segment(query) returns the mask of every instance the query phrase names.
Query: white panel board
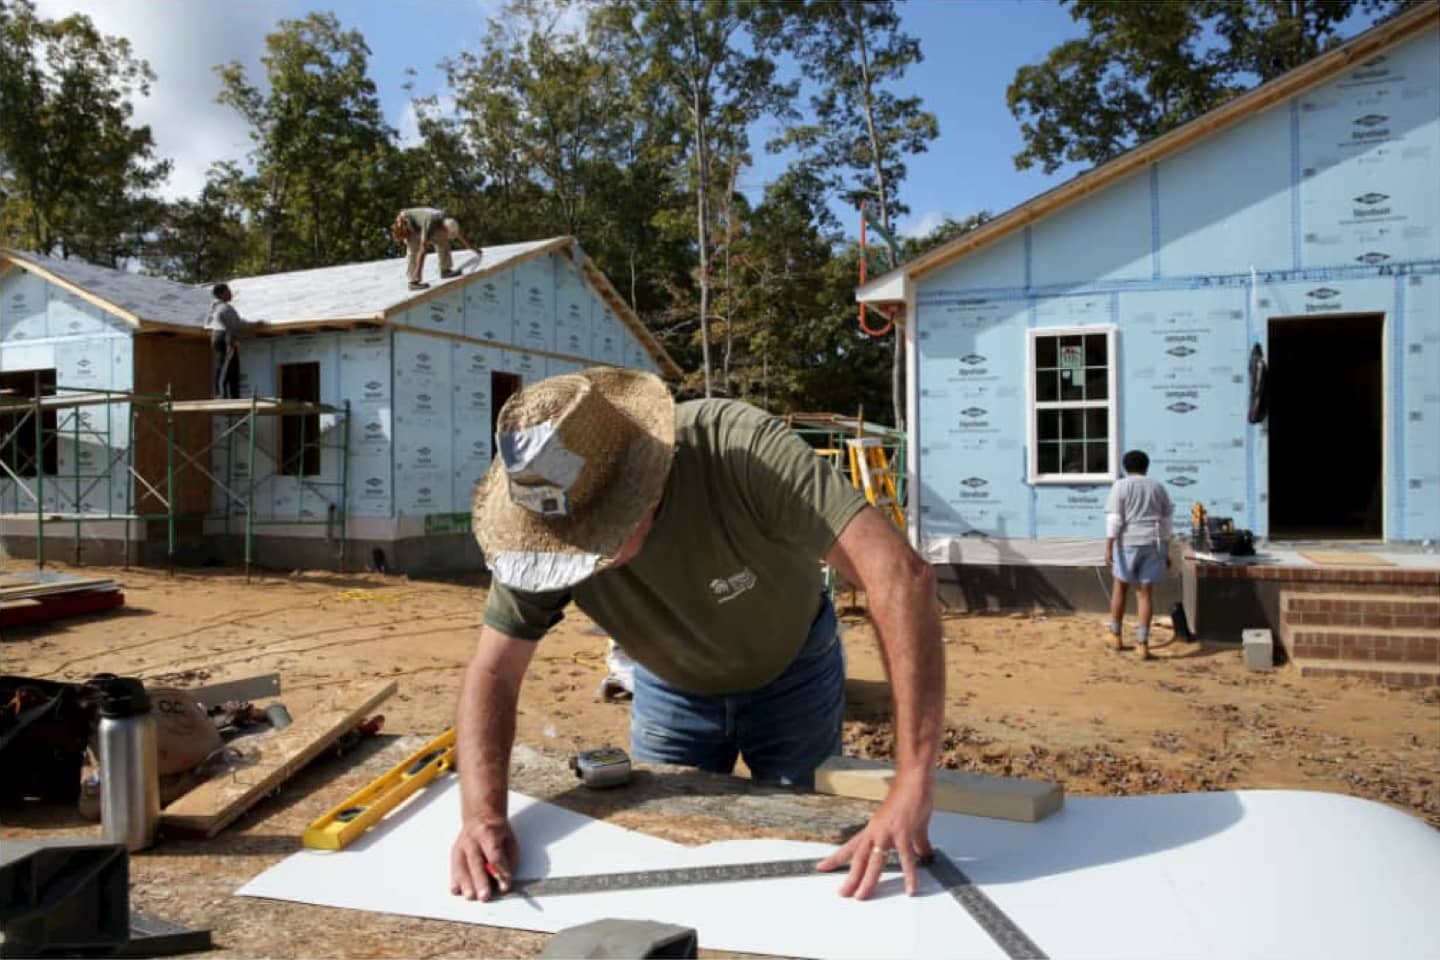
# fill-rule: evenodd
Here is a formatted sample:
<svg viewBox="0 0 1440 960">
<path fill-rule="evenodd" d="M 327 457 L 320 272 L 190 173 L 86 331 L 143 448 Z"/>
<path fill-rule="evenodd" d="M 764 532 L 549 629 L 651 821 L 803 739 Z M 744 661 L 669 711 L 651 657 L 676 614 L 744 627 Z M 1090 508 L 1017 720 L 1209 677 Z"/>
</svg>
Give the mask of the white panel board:
<svg viewBox="0 0 1440 960">
<path fill-rule="evenodd" d="M 547 374 L 547 363 L 545 357 L 518 350 L 507 350 L 504 356 L 507 371 L 521 375 L 523 385 L 528 385 L 545 378 Z"/>
<path fill-rule="evenodd" d="M 555 326 L 556 320 L 553 254 L 527 261 L 513 268 L 514 282 L 514 313 L 515 323 L 514 342 L 518 347 L 551 352 L 555 349 Z"/>
<path fill-rule="evenodd" d="M 13 269 L 0 279 L 0 340 L 9 343 L 20 341 L 40 339 L 48 336 L 47 317 L 47 304 L 51 285 L 42 278 L 19 269 Z"/>
<path fill-rule="evenodd" d="M 54 342 L 29 343 L 12 341 L 4 344 L 4 348 L 0 350 L 0 372 L 8 372 L 32 370 L 46 370 L 55 368 L 54 351 Z"/>
<path fill-rule="evenodd" d="M 599 363 L 616 366 L 624 365 L 624 346 L 631 338 L 612 309 L 597 297 L 592 304 L 592 340 L 590 357 Z"/>
<path fill-rule="evenodd" d="M 1440 541 L 1440 276 L 1415 276 L 1403 278 L 1404 305 L 1403 384 L 1400 415 L 1403 423 L 1403 476 L 1398 478 L 1403 501 L 1403 512 L 1399 519 L 1399 535 L 1410 540 Z"/>
<path fill-rule="evenodd" d="M 1152 274 L 1152 239 L 1149 176 L 1142 171 L 1112 185 L 1095 195 L 1077 202 L 1032 225 L 1031 260 L 1031 283 L 1036 286 L 1150 278 Z"/>
<path fill-rule="evenodd" d="M 350 400 L 351 406 L 388 403 L 391 393 L 390 330 L 350 331 L 339 335 L 340 362 L 339 369 L 340 383 L 339 390 L 341 398 Z"/>
<path fill-rule="evenodd" d="M 1418 819 L 1378 803 L 1334 794 L 1292 791 L 1218 792 L 1068 800 L 1064 810 L 1034 825 L 938 813 L 930 821 L 931 842 L 961 865 L 973 883 L 1049 956 L 1126 958 L 1263 956 L 1279 958 L 1428 957 L 1440 954 L 1440 932 L 1430 907 L 1440 899 L 1440 836 Z M 343 852 L 301 851 L 263 873 L 239 890 L 241 895 L 550 932 L 602 917 L 654 919 L 696 928 L 708 950 L 825 958 L 1005 957 L 1005 953 L 927 873 L 916 896 L 904 897 L 899 876 L 883 879 L 877 897 L 864 902 L 838 897 L 835 875 L 542 898 L 507 897 L 484 904 L 450 895 L 448 850 L 459 821 L 459 788 L 453 778 L 430 788 Z M 557 876 L 822 855 L 825 845 L 770 840 L 736 841 L 686 849 L 511 793 L 510 808 L 520 850 L 519 876 Z M 403 885 L 373 882 L 384 876 L 410 878 Z M 1345 863 L 1344 882 L 1336 882 L 1335 863 Z M 785 923 L 776 923 L 776 904 L 784 904 Z"/>
<path fill-rule="evenodd" d="M 243 397 L 257 396 L 262 397 L 275 397 L 279 393 L 276 379 L 274 347 L 276 341 L 272 338 L 254 338 L 243 341 L 240 348 L 240 360 L 239 395 Z"/>
<path fill-rule="evenodd" d="M 588 286 L 572 261 L 565 257 L 554 255 L 551 259 L 554 266 L 556 298 L 556 320 L 555 351 L 575 358 L 588 358 L 591 352 L 592 330 L 592 296 Z"/>
<path fill-rule="evenodd" d="M 1393 260 L 1433 259 L 1440 255 L 1440 178 L 1435 175 L 1440 158 L 1440 32 L 1432 30 L 1406 44 L 1368 62 L 1300 99 L 1300 181 L 1303 265 L 1381 264 Z"/>
<path fill-rule="evenodd" d="M 506 272 L 467 284 L 464 288 L 464 313 L 463 328 L 465 336 L 499 343 L 511 343 L 514 336 L 514 314 L 515 282 L 510 273 Z"/>
<path fill-rule="evenodd" d="M 1022 387 L 1028 302 L 964 297 L 923 303 L 919 307 L 919 417 L 922 526 L 928 534 L 962 534 L 974 531 L 1005 537 L 1025 535 L 1029 527 L 1029 489 L 1024 485 L 1025 399 Z"/>
<path fill-rule="evenodd" d="M 128 391 L 134 388 L 134 342 L 129 336 L 111 338 L 111 351 L 112 371 L 110 377 L 112 389 Z"/>
<path fill-rule="evenodd" d="M 1161 274 L 1167 276 L 1246 273 L 1251 269 L 1288 269 L 1292 262 L 1291 213 L 1290 112 L 1282 104 L 1201 141 L 1183 153 L 1159 161 L 1157 175 Z"/>
<path fill-rule="evenodd" d="M 396 332 L 395 338 L 394 389 L 394 499 L 396 515 L 421 515 L 450 512 L 453 498 L 451 452 L 453 415 L 452 346 L 449 341 Z"/>
<path fill-rule="evenodd" d="M 47 307 L 47 326 L 50 337 L 85 336 L 111 332 L 115 323 L 124 323 L 86 300 L 58 287 L 51 287 Z"/>
<path fill-rule="evenodd" d="M 1224 289 L 1127 293 L 1120 295 L 1120 438 L 1123 449 L 1144 449 L 1151 459 L 1150 476 L 1164 482 L 1176 507 L 1176 530 L 1187 529 L 1190 503 L 1199 499 L 1217 516 L 1245 517 L 1248 511 L 1246 445 L 1249 392 L 1247 377 L 1249 346 L 1246 339 L 1245 311 L 1248 288 L 1232 287 Z M 1104 535 L 1103 500 L 1107 491 L 1104 487 L 1083 535 Z"/>
<path fill-rule="evenodd" d="M 459 334 L 464 330 L 464 294 L 458 290 L 443 296 L 436 297 L 406 311 L 403 322 L 414 329 L 440 333 Z"/>
<path fill-rule="evenodd" d="M 350 512 L 352 516 L 374 517 L 387 517 L 392 515 L 391 477 L 392 461 L 388 452 L 383 455 L 353 455 L 350 466 L 349 487 Z"/>
<path fill-rule="evenodd" d="M 496 348 L 456 342 L 454 346 L 453 365 L 455 376 L 453 408 L 455 415 L 452 437 L 452 502 L 457 513 L 469 510 L 474 484 L 485 472 L 491 460 L 492 372 L 505 369 L 504 352 Z"/>
<path fill-rule="evenodd" d="M 1025 286 L 1024 236 L 1022 231 L 1017 231 L 1008 237 L 988 245 L 927 275 L 923 281 L 927 295 L 940 296 L 946 293 L 980 289 L 1019 289 Z"/>
</svg>

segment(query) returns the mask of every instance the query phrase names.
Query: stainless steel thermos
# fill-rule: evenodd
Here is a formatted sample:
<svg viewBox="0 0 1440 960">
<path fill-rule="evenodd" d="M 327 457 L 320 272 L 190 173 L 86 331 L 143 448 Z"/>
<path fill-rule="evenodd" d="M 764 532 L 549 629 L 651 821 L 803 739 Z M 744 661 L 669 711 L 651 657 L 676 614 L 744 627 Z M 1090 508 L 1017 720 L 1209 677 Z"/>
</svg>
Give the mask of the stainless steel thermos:
<svg viewBox="0 0 1440 960">
<path fill-rule="evenodd" d="M 149 847 L 155 840 L 160 811 L 156 722 L 148 695 L 140 680 L 133 678 L 109 677 L 100 681 L 101 693 L 99 708 L 98 742 L 101 773 L 101 812 L 102 836 L 107 842 L 122 843 L 132 852 Z"/>
</svg>

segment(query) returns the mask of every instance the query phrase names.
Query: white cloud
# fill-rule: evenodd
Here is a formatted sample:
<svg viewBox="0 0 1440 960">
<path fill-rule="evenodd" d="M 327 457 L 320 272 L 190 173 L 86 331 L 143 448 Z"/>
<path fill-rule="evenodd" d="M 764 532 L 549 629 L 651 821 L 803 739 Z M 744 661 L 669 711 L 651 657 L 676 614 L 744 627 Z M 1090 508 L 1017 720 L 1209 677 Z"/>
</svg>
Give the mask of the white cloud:
<svg viewBox="0 0 1440 960">
<path fill-rule="evenodd" d="M 945 221 L 946 215 L 940 211 L 930 210 L 925 212 L 918 217 L 912 216 L 907 219 L 904 225 L 898 229 L 901 236 L 909 238 L 918 238 L 928 235 Z"/>
<path fill-rule="evenodd" d="M 207 167 L 217 159 L 243 161 L 251 146 L 247 124 L 232 108 L 214 103 L 220 85 L 213 66 L 238 59 L 245 64 L 253 83 L 259 76 L 259 59 L 266 35 L 280 16 L 280 0 L 250 0 L 228 3 L 168 0 L 37 0 L 38 14 L 54 20 L 77 12 L 88 15 L 103 34 L 129 38 L 135 55 L 148 61 L 157 77 L 148 97 L 136 97 L 133 123 L 150 125 L 159 157 L 174 161 L 169 181 L 160 191 L 168 199 L 197 195 L 204 183 Z"/>
</svg>

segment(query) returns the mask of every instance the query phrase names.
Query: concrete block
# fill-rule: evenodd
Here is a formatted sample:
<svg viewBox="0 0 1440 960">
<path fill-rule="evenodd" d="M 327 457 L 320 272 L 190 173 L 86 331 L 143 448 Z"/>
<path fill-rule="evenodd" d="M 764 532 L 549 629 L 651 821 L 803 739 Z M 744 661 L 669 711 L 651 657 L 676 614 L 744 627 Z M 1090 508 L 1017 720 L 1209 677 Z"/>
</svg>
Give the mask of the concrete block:
<svg viewBox="0 0 1440 960">
<path fill-rule="evenodd" d="M 1274 668 L 1274 644 L 1272 631 L 1268 629 L 1247 629 L 1242 632 L 1242 643 L 1245 666 L 1252 671 L 1268 671 Z"/>
</svg>

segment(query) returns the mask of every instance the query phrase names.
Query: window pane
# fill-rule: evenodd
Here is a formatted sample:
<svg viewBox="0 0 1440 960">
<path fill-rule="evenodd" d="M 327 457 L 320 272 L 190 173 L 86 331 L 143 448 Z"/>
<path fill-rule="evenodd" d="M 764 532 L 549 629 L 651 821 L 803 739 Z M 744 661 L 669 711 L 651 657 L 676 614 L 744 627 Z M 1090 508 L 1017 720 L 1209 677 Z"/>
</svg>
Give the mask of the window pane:
<svg viewBox="0 0 1440 960">
<path fill-rule="evenodd" d="M 1051 442 L 1043 442 L 1038 445 L 1038 462 L 1037 466 L 1039 474 L 1053 474 L 1059 472 L 1060 459 L 1059 450 L 1060 444 Z"/>
<path fill-rule="evenodd" d="M 1104 440 L 1108 438 L 1108 408 L 1093 408 L 1085 410 L 1085 436 L 1087 440 Z"/>
<path fill-rule="evenodd" d="M 1059 338 L 1061 346 L 1078 347 L 1083 347 L 1083 336 L 1078 335 L 1067 335 Z"/>
<path fill-rule="evenodd" d="M 1087 400 L 1103 400 L 1108 399 L 1108 374 L 1106 368 L 1093 368 L 1085 370 L 1086 386 L 1085 392 Z"/>
<path fill-rule="evenodd" d="M 1051 402 L 1059 400 L 1058 370 L 1036 370 L 1036 402 Z"/>
<path fill-rule="evenodd" d="M 1081 442 L 1061 442 L 1061 473 L 1076 474 L 1085 473 L 1085 444 Z"/>
<path fill-rule="evenodd" d="M 1086 443 L 1086 472 L 1094 474 L 1108 473 L 1108 456 L 1107 443 L 1103 441 L 1097 442 L 1091 441 Z"/>
<path fill-rule="evenodd" d="M 1042 337 L 1035 338 L 1036 368 L 1048 367 L 1053 368 L 1057 366 L 1057 345 L 1055 337 Z"/>
<path fill-rule="evenodd" d="M 1061 370 L 1059 374 L 1060 378 L 1060 400 L 1081 400 L 1085 399 L 1083 384 L 1084 371 Z"/>
<path fill-rule="evenodd" d="M 1054 410 L 1043 410 L 1037 412 L 1037 439 L 1042 442 L 1055 441 L 1060 438 L 1060 411 Z"/>
<path fill-rule="evenodd" d="M 1068 440 L 1083 439 L 1084 410 L 1079 409 L 1066 409 L 1061 412 L 1061 438 Z"/>
<path fill-rule="evenodd" d="M 1086 366 L 1107 366 L 1106 336 L 1102 334 L 1091 334 L 1085 336 L 1084 362 Z"/>
</svg>

